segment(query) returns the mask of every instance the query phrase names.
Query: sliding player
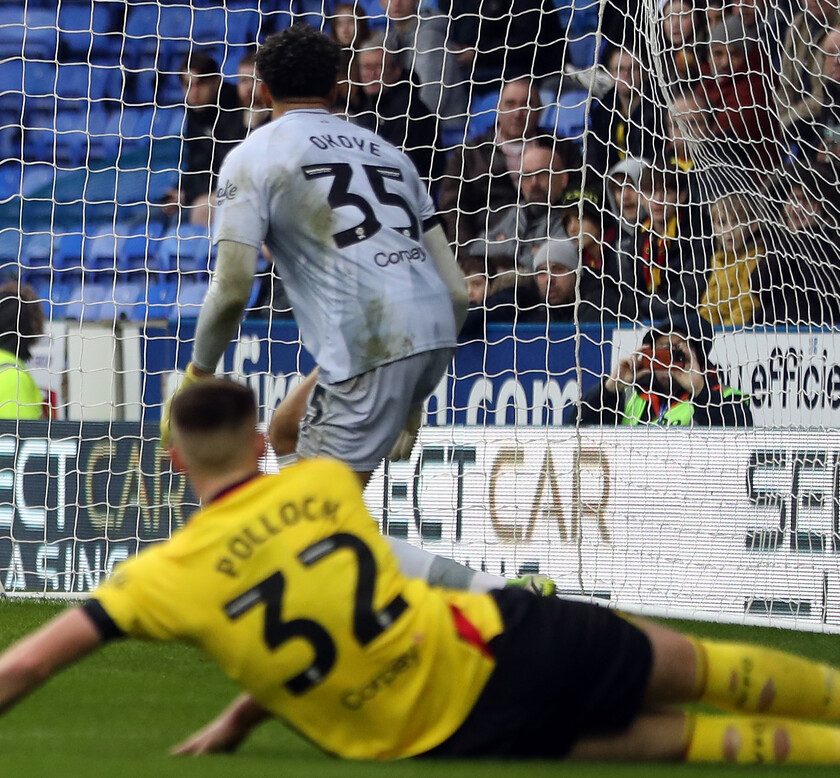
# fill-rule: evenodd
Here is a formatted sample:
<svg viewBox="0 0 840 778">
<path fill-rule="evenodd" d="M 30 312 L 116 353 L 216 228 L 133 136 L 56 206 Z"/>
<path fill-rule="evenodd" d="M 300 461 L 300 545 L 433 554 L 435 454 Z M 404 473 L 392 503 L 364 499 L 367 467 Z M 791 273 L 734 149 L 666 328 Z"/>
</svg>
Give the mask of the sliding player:
<svg viewBox="0 0 840 778">
<path fill-rule="evenodd" d="M 172 404 L 172 462 L 187 473 L 205 507 L 168 541 L 153 545 L 120 566 L 83 606 L 71 609 L 0 655 L 0 712 L 5 711 L 62 668 L 119 636 L 184 640 L 203 649 L 245 692 L 219 718 L 175 750 L 178 754 L 234 750 L 258 723 L 276 715 L 328 752 L 348 758 L 387 759 L 411 756 L 663 760 L 840 764 L 840 728 L 797 719 L 836 721 L 840 716 L 840 671 L 759 646 L 699 641 L 647 622 L 634 623 L 602 608 L 508 589 L 481 594 L 448 591 L 406 578 L 364 506 L 359 480 L 342 463 L 310 458 L 269 477 L 257 472 L 266 441 L 256 429 L 257 405 L 251 391 L 235 382 L 213 379 L 182 392 Z M 734 712 L 727 714 L 687 713 L 663 706 L 700 701 Z"/>
<path fill-rule="evenodd" d="M 218 246 L 216 270 L 197 324 L 193 354 L 181 388 L 211 376 L 241 322 L 254 277 L 259 249 L 264 241 L 282 276 L 304 344 L 319 366 L 312 391 L 298 396 L 307 403 L 297 440 L 297 454 L 303 458 L 326 455 L 347 463 L 364 484 L 447 370 L 456 346 L 456 335 L 467 313 L 467 290 L 426 189 L 409 158 L 381 138 L 328 112 L 336 86 L 340 55 L 336 43 L 303 23 L 269 38 L 256 54 L 264 101 L 272 105 L 274 120 L 254 132 L 228 155 L 221 170 L 214 239 Z M 393 544 L 407 572 L 446 586 L 483 591 L 508 584 L 505 578 L 470 569 L 395 540 Z M 528 576 L 515 582 L 551 594 L 555 585 L 543 576 Z M 166 445 L 169 423 L 166 411 L 161 422 L 162 443 Z"/>
</svg>

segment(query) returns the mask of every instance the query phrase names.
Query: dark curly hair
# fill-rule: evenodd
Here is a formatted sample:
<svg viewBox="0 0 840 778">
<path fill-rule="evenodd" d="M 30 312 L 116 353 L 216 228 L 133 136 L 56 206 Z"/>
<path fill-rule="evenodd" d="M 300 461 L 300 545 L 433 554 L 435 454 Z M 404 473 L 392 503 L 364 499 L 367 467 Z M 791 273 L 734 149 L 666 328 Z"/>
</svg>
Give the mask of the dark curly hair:
<svg viewBox="0 0 840 778">
<path fill-rule="evenodd" d="M 270 93 L 275 100 L 284 100 L 296 98 L 328 98 L 337 81 L 340 61 L 340 47 L 327 36 L 304 23 L 298 23 L 280 33 L 268 37 L 257 53 L 256 62 L 258 76 L 267 86 Z"/>
<path fill-rule="evenodd" d="M 28 285 L 20 285 L 14 280 L 0 286 L 0 348 L 12 353 L 24 362 L 28 361 L 31 355 L 31 348 L 44 330 L 44 310 L 35 291 Z"/>
</svg>

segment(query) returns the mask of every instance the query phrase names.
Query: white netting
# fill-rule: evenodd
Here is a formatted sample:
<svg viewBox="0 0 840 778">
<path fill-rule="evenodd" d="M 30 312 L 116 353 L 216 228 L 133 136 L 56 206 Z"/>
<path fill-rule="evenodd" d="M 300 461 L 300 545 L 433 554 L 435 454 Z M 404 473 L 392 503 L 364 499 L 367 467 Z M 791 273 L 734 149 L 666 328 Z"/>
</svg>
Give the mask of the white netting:
<svg viewBox="0 0 840 778">
<path fill-rule="evenodd" d="M 831 0 L 812 0 L 802 9 L 777 2 L 526 0 L 335 2 L 329 0 L 29 1 L 0 7 L 0 258 L 5 279 L 28 284 L 45 306 L 48 337 L 34 352 L 31 373 L 51 399 L 52 426 L 16 424 L 41 412 L 36 394 L 12 413 L 0 437 L 0 582 L 10 591 L 76 592 L 88 589 L 121 558 L 184 521 L 183 488 L 153 444 L 160 405 L 186 364 L 215 258 L 209 235 L 214 202 L 230 195 L 215 179 L 224 155 L 270 116 L 254 77 L 255 44 L 298 21 L 332 34 L 344 49 L 334 110 L 404 148 L 428 183 L 470 288 L 473 304 L 452 373 L 434 394 L 413 460 L 381 471 L 366 494 L 387 530 L 495 571 L 547 571 L 569 592 L 604 597 L 635 607 L 673 607 L 730 617 L 763 613 L 831 624 L 838 503 L 835 446 L 815 434 L 787 437 L 786 427 L 836 427 L 840 408 L 838 266 L 838 152 L 840 141 L 840 13 Z M 281 281 L 263 256 L 241 332 L 222 366 L 257 390 L 264 418 L 312 366 L 300 343 Z M 656 490 L 655 463 L 686 487 Z M 694 594 L 679 570 L 691 570 L 699 586 Z M 692 426 L 666 433 L 648 426 Z"/>
</svg>

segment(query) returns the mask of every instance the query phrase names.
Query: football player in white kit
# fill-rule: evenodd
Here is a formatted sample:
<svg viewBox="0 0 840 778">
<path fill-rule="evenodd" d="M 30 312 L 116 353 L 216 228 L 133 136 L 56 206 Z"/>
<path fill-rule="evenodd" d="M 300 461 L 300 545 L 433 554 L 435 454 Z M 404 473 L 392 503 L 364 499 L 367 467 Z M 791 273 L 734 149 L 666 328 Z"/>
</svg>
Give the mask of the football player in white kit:
<svg viewBox="0 0 840 778">
<path fill-rule="evenodd" d="M 264 241 L 283 279 L 303 343 L 319 365 L 297 436 L 297 455 L 305 458 L 323 455 L 345 461 L 365 483 L 443 375 L 452 358 L 468 304 L 466 287 L 426 188 L 408 157 L 377 135 L 329 113 L 339 68 L 339 49 L 328 37 L 302 23 L 269 38 L 256 55 L 263 98 L 273 106 L 273 120 L 255 131 L 227 156 L 219 175 L 213 240 L 218 246 L 215 272 L 198 320 L 193 355 L 181 388 L 212 374 L 241 322 L 256 269 L 258 253 Z M 451 588 L 482 590 L 506 585 L 506 578 L 471 570 L 391 538 L 405 572 Z M 553 584 L 542 576 L 516 581 L 542 593 L 553 591 Z M 168 405 L 161 423 L 163 445 L 168 440 Z"/>
</svg>

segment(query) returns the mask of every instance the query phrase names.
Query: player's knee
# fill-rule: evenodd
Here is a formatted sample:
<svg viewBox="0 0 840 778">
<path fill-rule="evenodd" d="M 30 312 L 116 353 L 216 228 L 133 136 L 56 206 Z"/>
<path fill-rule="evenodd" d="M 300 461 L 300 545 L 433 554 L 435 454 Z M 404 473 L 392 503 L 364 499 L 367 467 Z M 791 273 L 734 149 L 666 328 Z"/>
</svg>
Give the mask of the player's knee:
<svg viewBox="0 0 840 778">
<path fill-rule="evenodd" d="M 647 635 L 650 641 L 653 655 L 653 660 L 647 696 L 648 704 L 664 704 L 686 702 L 696 699 L 700 681 L 699 674 L 702 670 L 702 663 L 698 654 L 698 647 L 696 641 L 682 634 L 658 625 L 645 622 L 638 625 Z"/>
</svg>

